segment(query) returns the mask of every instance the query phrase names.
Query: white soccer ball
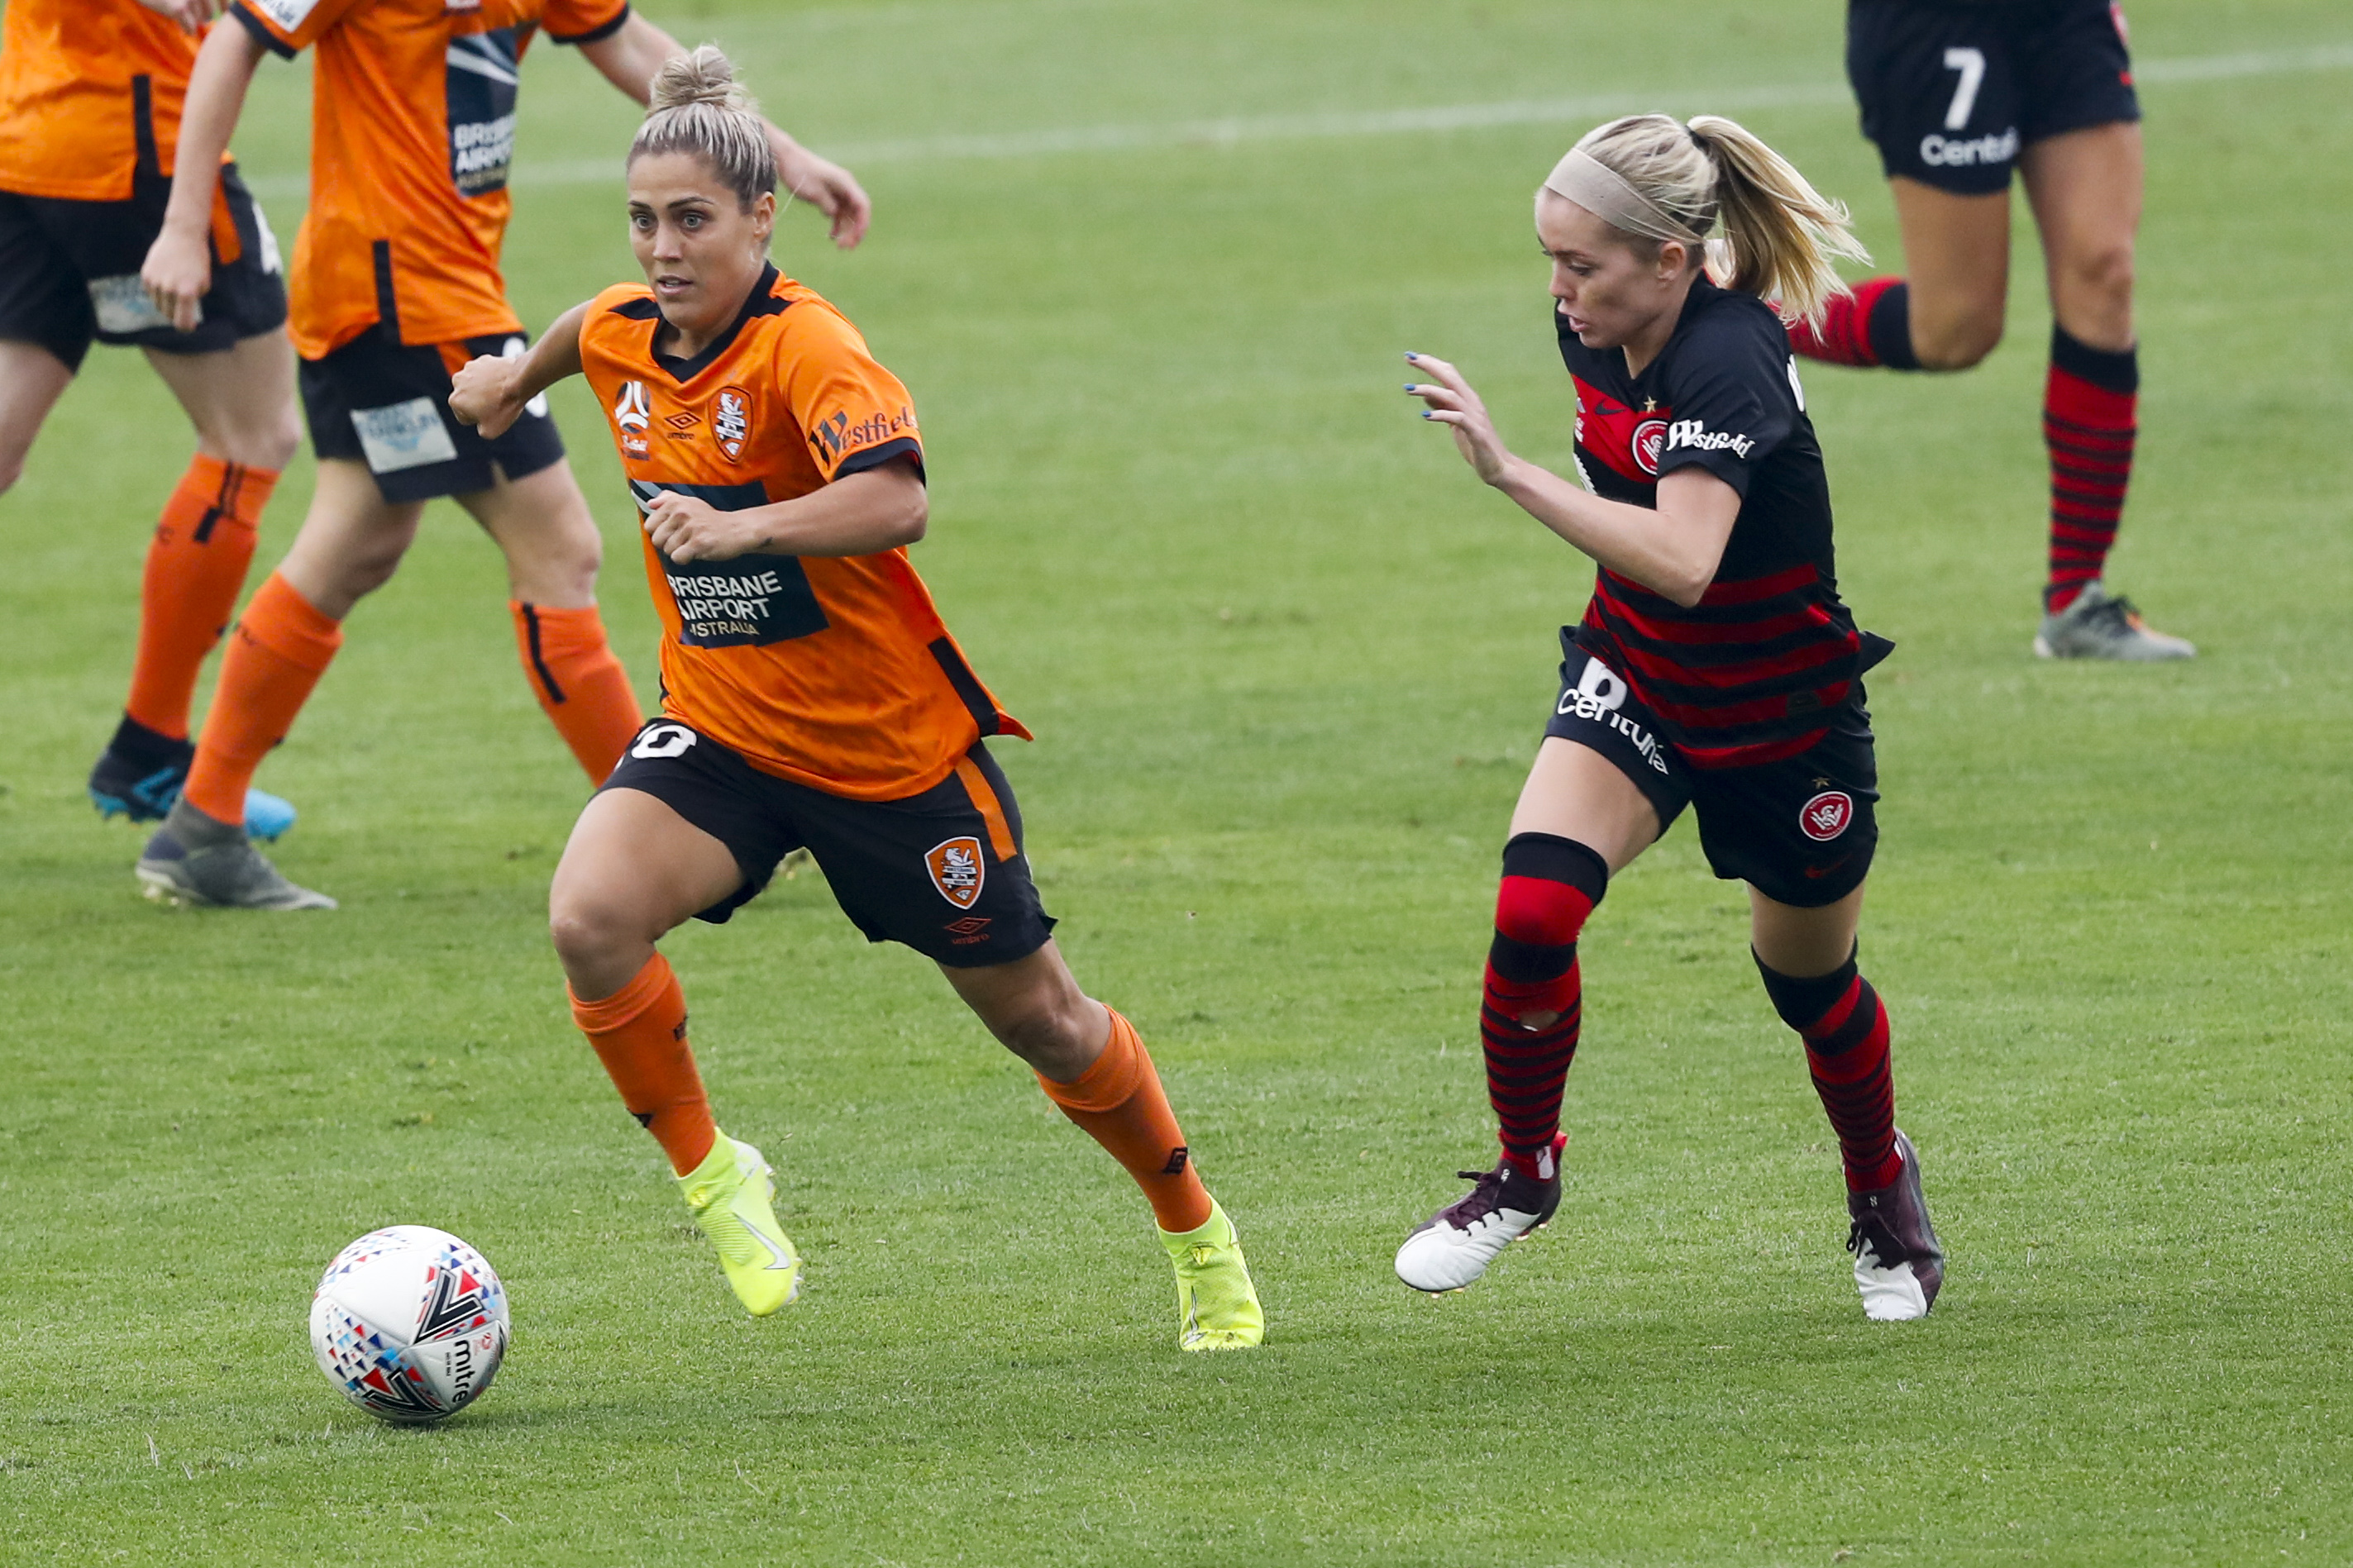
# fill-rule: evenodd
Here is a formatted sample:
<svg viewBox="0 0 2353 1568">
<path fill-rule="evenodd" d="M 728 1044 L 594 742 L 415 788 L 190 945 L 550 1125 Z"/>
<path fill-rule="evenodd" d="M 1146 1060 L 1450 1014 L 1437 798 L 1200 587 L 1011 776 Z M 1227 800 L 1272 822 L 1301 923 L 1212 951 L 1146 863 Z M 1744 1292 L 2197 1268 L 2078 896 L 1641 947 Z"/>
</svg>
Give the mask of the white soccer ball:
<svg viewBox="0 0 2353 1568">
<path fill-rule="evenodd" d="M 441 1420 L 468 1405 L 488 1387 L 502 1361 L 510 1332 L 509 1302 L 499 1277 L 479 1252 L 456 1236 L 429 1226 L 403 1225 L 373 1231 L 347 1246 L 329 1266 L 314 1294 L 311 1316 L 311 1341 L 319 1368 L 355 1405 L 389 1423 L 421 1424 Z"/>
</svg>

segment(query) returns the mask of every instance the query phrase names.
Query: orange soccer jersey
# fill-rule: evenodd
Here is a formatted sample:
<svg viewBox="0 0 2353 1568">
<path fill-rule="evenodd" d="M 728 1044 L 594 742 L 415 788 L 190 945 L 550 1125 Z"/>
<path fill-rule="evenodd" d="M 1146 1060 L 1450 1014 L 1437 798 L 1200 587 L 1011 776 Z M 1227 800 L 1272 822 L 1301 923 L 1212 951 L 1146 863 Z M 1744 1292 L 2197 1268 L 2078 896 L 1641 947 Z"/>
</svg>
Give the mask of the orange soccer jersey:
<svg viewBox="0 0 2353 1568">
<path fill-rule="evenodd" d="M 660 658 L 665 712 L 726 745 L 765 772 L 839 796 L 864 800 L 902 799 L 940 784 L 980 736 L 1003 732 L 1029 738 L 974 676 L 902 549 L 848 558 L 750 554 L 722 562 L 670 563 L 646 542 L 649 581 L 665 632 Z M 838 479 L 900 458 L 922 459 L 915 418 L 905 388 L 872 358 L 858 331 L 818 295 L 769 268 L 731 331 L 690 362 L 655 355 L 659 307 L 645 286 L 616 286 L 592 300 L 580 328 L 583 370 L 607 411 L 631 488 L 642 502 L 662 489 L 687 491 L 720 510 L 744 510 L 806 495 Z"/>
<path fill-rule="evenodd" d="M 25 195 L 82 201 L 122 201 L 132 197 L 133 174 L 142 152 L 152 156 L 156 175 L 171 174 L 185 91 L 197 45 L 176 23 L 132 0 L 8 0 L 0 22 L 0 189 Z"/>
<path fill-rule="evenodd" d="M 522 329 L 505 297 L 498 259 L 511 206 L 507 187 L 521 58 L 543 21 L 558 42 L 583 43 L 607 36 L 628 19 L 628 0 L 238 0 L 229 13 L 271 49 L 288 57 L 316 44 L 311 195 L 290 272 L 290 333 L 301 356 L 317 360 L 383 320 L 409 345 L 438 344 Z"/>
</svg>

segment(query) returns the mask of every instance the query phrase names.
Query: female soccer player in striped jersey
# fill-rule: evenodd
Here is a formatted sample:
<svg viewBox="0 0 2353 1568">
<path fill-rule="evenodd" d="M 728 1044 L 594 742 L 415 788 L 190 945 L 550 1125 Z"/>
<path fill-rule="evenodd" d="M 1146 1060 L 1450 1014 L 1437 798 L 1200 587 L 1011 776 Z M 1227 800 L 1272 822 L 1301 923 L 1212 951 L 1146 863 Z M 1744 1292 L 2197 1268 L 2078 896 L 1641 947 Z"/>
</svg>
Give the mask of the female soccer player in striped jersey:
<svg viewBox="0 0 2353 1568">
<path fill-rule="evenodd" d="M 211 275 L 204 232 L 214 168 L 261 57 L 315 49 L 311 200 L 293 256 L 290 323 L 319 472 L 310 510 L 288 556 L 248 603 L 231 640 L 183 795 L 141 856 L 136 873 L 153 893 L 174 900 L 272 910 L 332 907 L 332 900 L 291 884 L 253 847 L 234 818 L 255 768 L 287 732 L 342 644 L 344 616 L 395 573 L 432 498 L 456 498 L 505 554 L 519 655 L 535 697 L 592 782 L 607 776 L 640 721 L 635 695 L 607 644 L 594 597 L 602 544 L 546 408 L 532 408 L 494 443 L 455 423 L 444 405 L 454 370 L 479 353 L 522 353 L 526 341 L 500 275 L 521 60 L 539 31 L 578 48 L 615 86 L 642 104 L 655 69 L 680 47 L 623 0 L 237 0 L 197 53 L 181 131 L 179 178 L 142 275 L 156 309 L 186 325 Z M 795 187 L 832 216 L 840 242 L 855 243 L 869 211 L 855 181 L 769 127 L 776 155 L 791 166 Z"/>
<path fill-rule="evenodd" d="M 178 798 L 195 749 L 189 737 L 191 701 L 202 662 L 232 617 L 271 489 L 300 440 L 284 281 L 276 240 L 232 163 L 221 168 L 205 236 L 214 263 L 210 287 L 185 329 L 153 309 L 139 284 L 138 270 L 162 224 L 174 171 L 182 103 L 202 32 L 220 0 L 11 0 L 0 23 L 0 494 L 14 486 L 42 425 L 95 342 L 140 345 L 195 428 L 196 451 L 166 503 L 146 554 L 136 658 L 122 717 L 89 777 L 89 793 L 103 815 L 160 819 Z M 276 837 L 293 819 L 286 802 L 251 792 L 242 813 L 256 837 Z"/>
<path fill-rule="evenodd" d="M 628 220 L 649 286 L 617 286 L 561 317 L 523 359 L 480 358 L 459 374 L 451 407 L 492 439 L 552 383 L 582 373 L 604 406 L 644 523 L 647 573 L 661 621 L 663 708 L 583 814 L 554 876 L 550 920 L 579 1023 L 631 1110 L 660 1143 L 744 1308 L 765 1316 L 795 1299 L 800 1262 L 771 1211 L 772 1176 L 757 1148 L 717 1131 L 688 1044 L 684 995 L 655 942 L 691 917 L 720 923 L 758 893 L 788 851 L 811 849 L 842 908 L 873 942 L 897 941 L 930 957 L 999 1040 L 1032 1066 L 1047 1096 L 1118 1159 L 1147 1196 L 1176 1276 L 1180 1346 L 1195 1352 L 1259 1344 L 1263 1321 L 1234 1228 L 1203 1186 L 1145 1046 L 1129 1022 L 1081 991 L 1056 949 L 1022 850 L 1019 811 L 982 738 L 1024 732 L 976 678 L 904 553 L 927 521 L 921 437 L 908 395 L 837 310 L 768 263 L 776 174 L 768 143 L 723 55 L 708 46 L 663 66 L 628 162 Z"/>
<path fill-rule="evenodd" d="M 1583 137 L 1537 191 L 1535 226 L 1550 268 L 1559 347 L 1576 384 L 1577 487 L 1510 453 L 1471 384 L 1444 361 L 1408 355 L 1422 381 L 1407 384 L 1480 475 L 1599 567 L 1582 624 L 1564 630 L 1561 692 L 1510 826 L 1480 1021 L 1491 1100 L 1500 1121 L 1501 1161 L 1405 1240 L 1395 1264 L 1406 1283 L 1433 1292 L 1472 1284 L 1506 1244 L 1549 1220 L 1559 1200 L 1560 1105 L 1582 1016 L 1577 937 L 1614 876 L 1692 805 L 1715 874 L 1749 884 L 1752 952 L 1775 1009 L 1798 1034 L 1843 1155 L 1855 1282 L 1872 1319 L 1917 1319 L 1932 1307 L 1944 1273 L 1911 1144 L 1894 1126 L 1886 1014 L 1855 962 L 1862 886 L 1875 849 L 1876 769 L 1861 677 L 1892 645 L 1860 631 L 1836 592 L 1828 485 L 1784 326 L 1766 299 L 1806 320 L 1838 286 L 1831 257 L 1860 255 L 1845 216 L 1771 150 L 1729 120 L 1641 115 L 1611 121 Z M 1722 225 L 1716 280 L 1708 274 L 1708 232 Z"/>
<path fill-rule="evenodd" d="M 2127 599 L 2107 593 L 2103 574 L 2121 521 L 2136 445 L 2139 374 L 2134 312 L 2134 247 L 2142 202 L 2143 147 L 2121 0 L 1849 0 L 1847 63 L 1866 136 L 1879 147 L 1901 225 L 1908 274 L 1876 278 L 1833 295 L 1820 317 L 1791 328 L 1798 353 L 1831 363 L 1905 370 L 1956 371 L 1979 363 L 2002 338 L 2010 253 L 2010 178 L 2021 174 L 2042 241 L 2054 321 L 2042 417 L 2049 460 L 2050 511 L 2043 617 L 2032 647 L 2041 657 L 2147 662 L 2192 658 L 2191 643 L 2148 628 Z"/>
</svg>

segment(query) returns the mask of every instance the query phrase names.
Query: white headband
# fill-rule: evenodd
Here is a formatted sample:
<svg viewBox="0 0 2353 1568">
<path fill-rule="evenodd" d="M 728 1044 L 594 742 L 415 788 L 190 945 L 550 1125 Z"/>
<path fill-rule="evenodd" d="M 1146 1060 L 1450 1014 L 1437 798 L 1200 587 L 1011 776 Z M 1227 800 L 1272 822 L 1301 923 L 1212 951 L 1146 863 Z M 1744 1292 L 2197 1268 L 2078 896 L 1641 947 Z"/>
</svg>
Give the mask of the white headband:
<svg viewBox="0 0 2353 1568">
<path fill-rule="evenodd" d="M 1678 219 L 1631 185 L 1622 176 L 1580 149 L 1573 149 L 1563 157 L 1545 181 L 1543 188 L 1573 202 L 1620 229 L 1661 241 L 1675 241 L 1695 247 L 1705 243 L 1702 233 Z"/>
</svg>

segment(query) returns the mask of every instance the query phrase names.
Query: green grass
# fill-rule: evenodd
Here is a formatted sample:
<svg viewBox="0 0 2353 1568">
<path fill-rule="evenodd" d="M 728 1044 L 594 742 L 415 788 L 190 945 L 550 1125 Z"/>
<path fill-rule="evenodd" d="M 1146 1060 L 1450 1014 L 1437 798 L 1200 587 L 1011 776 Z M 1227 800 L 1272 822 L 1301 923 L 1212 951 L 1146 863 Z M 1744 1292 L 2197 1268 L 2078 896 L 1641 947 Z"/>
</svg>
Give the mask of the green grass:
<svg viewBox="0 0 2353 1568">
<path fill-rule="evenodd" d="M 2206 651 L 2181 668 L 2050 668 L 2027 657 L 2041 549 L 2039 264 L 2022 235 L 2010 343 L 1966 377 L 1810 376 L 1838 500 L 1847 596 L 1902 648 L 1873 686 L 1887 796 L 1864 954 L 1896 1022 L 1900 1098 L 1955 1264 L 1932 1321 L 1866 1325 L 1847 1283 L 1834 1154 L 1795 1048 L 1754 984 L 1734 888 L 1709 879 L 1686 826 L 1619 882 L 1587 940 L 1589 1009 L 1560 1221 L 1472 1293 L 1425 1300 L 1389 1277 L 1392 1247 L 1489 1145 L 1472 1021 L 1496 850 L 1588 572 L 1471 478 L 1395 390 L 1408 347 L 1463 363 L 1528 453 L 1563 462 L 1570 419 L 1526 230 L 1526 193 L 1577 125 L 1255 139 L 964 157 L 941 138 L 1503 101 L 1810 89 L 1741 112 L 1897 251 L 1887 197 L 1838 89 L 1839 7 L 1366 1 L 1353 5 L 1065 0 L 811 9 L 741 2 L 654 8 L 683 36 L 725 39 L 777 114 L 816 145 L 857 151 L 881 217 L 867 248 L 837 258 L 796 217 L 779 257 L 841 303 L 919 398 L 936 489 L 921 565 L 980 668 L 1040 742 L 1001 747 L 1073 965 L 1145 1028 L 1210 1180 L 1247 1233 L 1272 1325 L 1261 1352 L 1198 1361 L 1174 1352 L 1166 1268 L 1134 1193 L 904 950 L 867 947 L 810 877 L 672 942 L 722 1117 L 776 1157 L 810 1291 L 783 1321 L 747 1323 L 569 1021 L 541 924 L 544 884 L 584 788 L 515 670 L 495 552 L 445 505 L 262 776 L 304 808 L 281 863 L 345 905 L 315 920 L 164 912 L 134 896 L 132 833 L 93 819 L 79 780 L 122 695 L 144 532 L 186 449 L 183 421 L 135 355 L 97 353 L 0 510 L 6 744 L 0 771 L 0 1562 L 327 1562 L 1073 1563 L 2341 1563 L 2353 1554 L 2344 1021 L 2353 999 L 2353 661 L 2341 433 L 2348 427 L 2345 69 L 2151 85 L 2143 460 L 2115 580 Z M 401 1219 L 446 1226 L 482 1247 L 512 1285 L 518 1338 L 494 1392 L 443 1430 L 386 1431 L 343 1405 L 309 1365 L 303 1316 L 318 1269 L 352 1236 Z M 509 277 L 533 324 L 630 270 L 613 183 L 521 185 Z M 2147 60 L 2353 43 L 2335 0 L 2141 0 L 2135 41 Z M 632 114 L 562 49 L 531 59 L 520 155 L 528 165 L 613 154 Z M 575 386 L 558 410 L 608 534 L 607 620 L 649 687 L 654 636 L 602 422 Z M 239 153 L 269 191 L 300 190 L 302 68 L 267 65 Z M 298 464 L 268 519 L 263 563 L 282 552 L 310 486 Z"/>
</svg>

